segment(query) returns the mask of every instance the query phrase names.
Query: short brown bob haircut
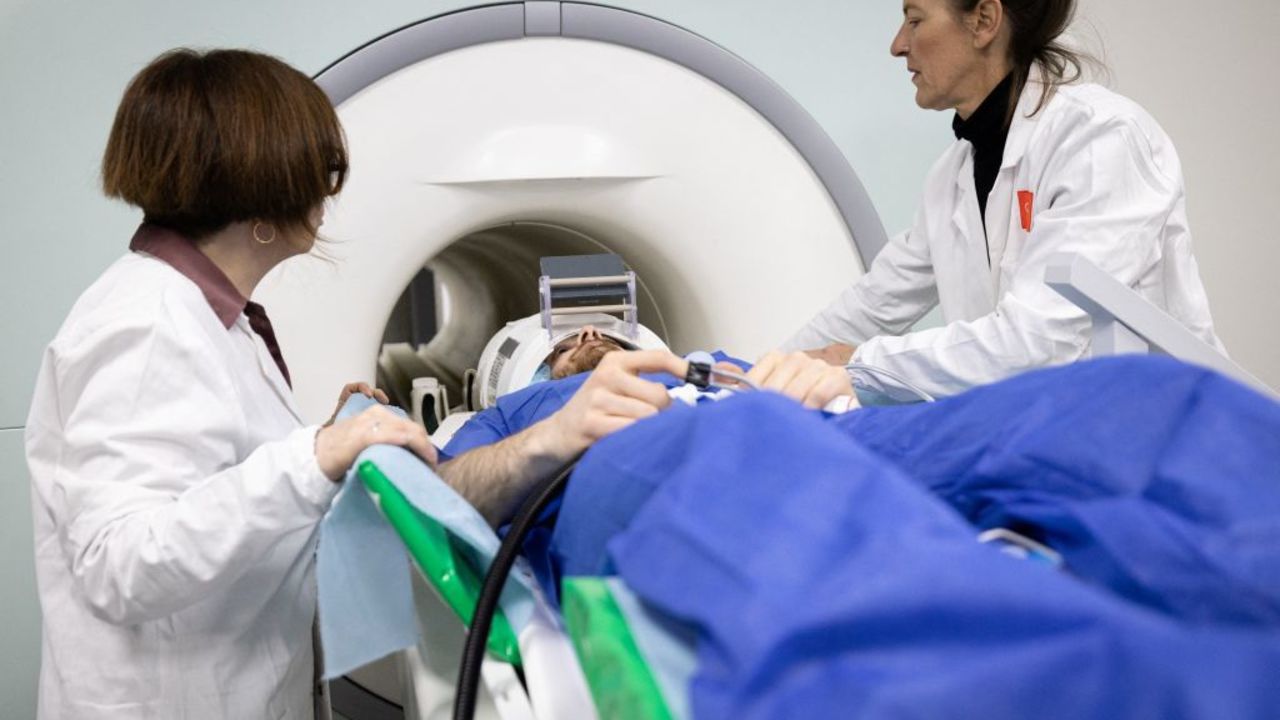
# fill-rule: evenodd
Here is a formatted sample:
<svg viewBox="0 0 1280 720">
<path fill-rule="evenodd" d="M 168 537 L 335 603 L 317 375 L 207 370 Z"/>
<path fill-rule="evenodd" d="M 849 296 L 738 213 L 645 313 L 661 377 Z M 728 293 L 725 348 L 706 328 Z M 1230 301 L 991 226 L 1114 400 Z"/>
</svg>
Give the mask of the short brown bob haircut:
<svg viewBox="0 0 1280 720">
<path fill-rule="evenodd" d="M 104 193 L 143 209 L 145 220 L 174 230 L 196 241 L 235 222 L 262 221 L 290 230 L 303 229 L 315 235 L 309 216 L 319 204 L 342 189 L 348 166 L 345 140 L 338 118 L 326 95 L 310 78 L 274 57 L 245 50 L 216 50 L 201 52 L 183 48 L 163 53 L 134 77 L 123 95 L 104 154 L 102 176 Z"/>
</svg>

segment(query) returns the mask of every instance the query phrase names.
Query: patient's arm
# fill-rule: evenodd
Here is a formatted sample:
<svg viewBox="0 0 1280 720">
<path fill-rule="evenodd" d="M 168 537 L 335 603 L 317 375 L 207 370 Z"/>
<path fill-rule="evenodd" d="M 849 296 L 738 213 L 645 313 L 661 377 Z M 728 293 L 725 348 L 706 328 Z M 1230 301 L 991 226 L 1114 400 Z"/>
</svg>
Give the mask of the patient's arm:
<svg viewBox="0 0 1280 720">
<path fill-rule="evenodd" d="M 439 473 L 445 481 L 477 509 L 490 525 L 496 527 L 512 516 L 519 501 L 526 495 L 533 484 L 553 472 L 571 457 L 557 450 L 549 440 L 549 418 L 497 443 L 473 449 L 440 466 Z"/>
<path fill-rule="evenodd" d="M 686 361 L 664 351 L 610 352 L 563 408 L 550 417 L 505 440 L 469 451 L 440 467 L 441 477 L 474 506 L 495 527 L 511 517 L 532 486 L 578 456 L 596 441 L 668 406 L 671 401 L 663 385 L 640 379 L 639 373 L 667 372 L 682 378 L 687 371 Z"/>
</svg>

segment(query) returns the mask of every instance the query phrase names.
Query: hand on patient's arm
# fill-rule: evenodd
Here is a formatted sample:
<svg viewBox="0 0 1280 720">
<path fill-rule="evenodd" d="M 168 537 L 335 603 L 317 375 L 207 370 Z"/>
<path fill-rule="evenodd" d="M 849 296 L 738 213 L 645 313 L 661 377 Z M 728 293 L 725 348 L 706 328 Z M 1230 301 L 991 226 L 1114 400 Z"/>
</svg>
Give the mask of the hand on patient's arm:
<svg viewBox="0 0 1280 720">
<path fill-rule="evenodd" d="M 821 360 L 831 365 L 843 366 L 849 364 L 856 349 L 854 346 L 842 343 L 835 343 L 825 347 L 811 350 L 804 351 L 804 353 L 810 357 Z"/>
<path fill-rule="evenodd" d="M 775 391 L 792 398 L 813 409 L 823 408 L 833 399 L 844 396 L 855 396 L 851 381 L 843 365 L 833 365 L 802 352 L 785 354 L 775 351 L 764 356 L 746 376 L 762 389 Z"/>
<path fill-rule="evenodd" d="M 665 351 L 642 351 L 609 353 L 564 407 L 550 417 L 503 441 L 470 451 L 443 465 L 440 470 L 441 477 L 466 499 L 495 527 L 510 517 L 535 483 L 553 473 L 584 451 L 596 441 L 668 406 L 670 402 L 665 386 L 638 378 L 640 373 L 666 372 L 682 378 L 688 368 L 685 361 Z"/>
</svg>

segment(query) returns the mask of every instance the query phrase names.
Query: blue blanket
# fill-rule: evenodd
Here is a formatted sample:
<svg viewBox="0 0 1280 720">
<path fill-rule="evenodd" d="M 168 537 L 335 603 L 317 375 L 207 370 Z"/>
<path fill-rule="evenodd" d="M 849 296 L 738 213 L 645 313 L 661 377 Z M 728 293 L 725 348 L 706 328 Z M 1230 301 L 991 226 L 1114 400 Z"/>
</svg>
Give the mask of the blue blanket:
<svg viewBox="0 0 1280 720">
<path fill-rule="evenodd" d="M 698 409 L 676 408 L 602 441 L 583 458 L 565 498 L 550 552 L 556 573 L 618 573 L 648 606 L 689 625 L 697 639 L 698 670 L 690 689 L 694 715 L 701 718 L 882 717 L 1267 717 L 1280 705 L 1280 542 L 1280 405 L 1217 375 L 1162 358 L 1123 358 L 1042 371 L 930 405 L 866 410 L 829 419 L 773 395 L 750 394 Z M 1064 556 L 1065 570 L 1017 560 L 974 541 L 978 529 L 1005 526 L 1045 542 Z"/>
</svg>

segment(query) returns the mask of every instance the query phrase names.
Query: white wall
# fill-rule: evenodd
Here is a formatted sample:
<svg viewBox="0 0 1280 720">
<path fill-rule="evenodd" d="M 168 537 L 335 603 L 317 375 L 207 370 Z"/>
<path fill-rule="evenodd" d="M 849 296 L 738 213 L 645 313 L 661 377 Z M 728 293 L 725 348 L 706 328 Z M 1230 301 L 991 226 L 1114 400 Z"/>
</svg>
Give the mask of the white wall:
<svg viewBox="0 0 1280 720">
<path fill-rule="evenodd" d="M 1274 0 L 1225 0 L 1213 3 L 1160 0 L 1082 0 L 1076 31 L 1086 46 L 1103 49 L 1113 88 L 1139 102 L 1158 119 L 1175 143 L 1184 166 L 1194 247 L 1220 336 L 1235 360 L 1274 388 L 1280 389 L 1280 232 L 1276 222 L 1280 208 L 1280 77 L 1280 4 Z"/>
</svg>

